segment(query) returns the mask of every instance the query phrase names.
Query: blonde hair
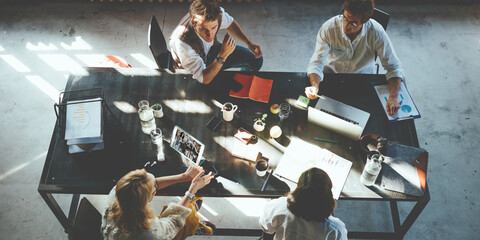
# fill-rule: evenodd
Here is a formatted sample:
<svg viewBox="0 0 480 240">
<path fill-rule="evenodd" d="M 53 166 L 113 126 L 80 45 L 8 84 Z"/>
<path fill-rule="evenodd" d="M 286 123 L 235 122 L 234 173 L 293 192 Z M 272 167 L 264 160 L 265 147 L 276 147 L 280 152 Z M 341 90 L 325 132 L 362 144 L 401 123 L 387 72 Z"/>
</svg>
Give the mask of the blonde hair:
<svg viewBox="0 0 480 240">
<path fill-rule="evenodd" d="M 150 230 L 152 222 L 148 221 L 154 217 L 152 212 L 148 205 L 151 198 L 153 184 L 149 181 L 149 177 L 144 169 L 138 169 L 128 173 L 120 179 L 116 185 L 116 199 L 113 204 L 111 213 L 109 214 L 109 218 L 113 219 L 117 227 L 121 230 L 129 233 L 136 232 L 144 232 Z"/>
</svg>

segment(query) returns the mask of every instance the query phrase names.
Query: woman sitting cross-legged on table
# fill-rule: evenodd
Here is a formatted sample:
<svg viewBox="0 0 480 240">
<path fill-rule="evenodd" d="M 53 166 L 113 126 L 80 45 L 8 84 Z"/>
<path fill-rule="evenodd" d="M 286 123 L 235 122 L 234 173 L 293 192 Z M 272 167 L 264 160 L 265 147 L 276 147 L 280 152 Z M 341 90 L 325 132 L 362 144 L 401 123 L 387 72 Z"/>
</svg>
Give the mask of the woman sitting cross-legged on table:
<svg viewBox="0 0 480 240">
<path fill-rule="evenodd" d="M 107 199 L 108 207 L 104 213 L 101 228 L 104 238 L 108 240 L 129 239 L 185 239 L 186 237 L 195 233 L 199 226 L 199 219 L 194 206 L 195 202 L 198 198 L 194 196 L 198 190 L 209 184 L 213 176 L 210 174 L 202 176 L 204 172 L 203 168 L 198 166 L 191 166 L 184 173 L 175 175 L 155 178 L 152 174 L 147 173 L 145 169 L 140 169 L 129 172 L 118 181 L 116 185 L 111 191 Z M 157 190 L 167 187 L 173 184 L 187 181 L 191 181 L 190 187 L 183 198 L 179 203 L 170 203 L 165 207 L 160 216 L 154 216 L 150 207 L 150 202 L 156 194 Z"/>
<path fill-rule="evenodd" d="M 266 235 L 276 234 L 273 239 L 286 239 L 290 240 L 301 239 L 347 239 L 347 231 L 343 222 L 339 219 L 332 216 L 336 203 L 331 191 L 332 187 L 332 183 L 327 173 L 320 169 L 316 168 L 311 168 L 301 174 L 298 183 L 297 188 L 287 196 L 275 199 L 266 204 L 264 212 L 259 221 L 261 227 Z"/>
</svg>

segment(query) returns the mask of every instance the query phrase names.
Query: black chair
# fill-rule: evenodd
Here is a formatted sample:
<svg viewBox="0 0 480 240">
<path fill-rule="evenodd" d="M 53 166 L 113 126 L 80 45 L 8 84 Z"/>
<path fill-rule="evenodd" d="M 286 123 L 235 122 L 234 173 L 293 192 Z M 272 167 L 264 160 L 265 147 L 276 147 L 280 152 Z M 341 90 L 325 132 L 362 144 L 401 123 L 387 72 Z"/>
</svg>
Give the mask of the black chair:
<svg viewBox="0 0 480 240">
<path fill-rule="evenodd" d="M 75 218 L 73 231 L 70 239 L 77 240 L 82 240 L 86 239 L 93 240 L 102 240 L 103 238 L 101 231 L 101 227 L 102 217 L 100 213 L 96 209 L 88 200 L 87 198 L 83 197 L 81 201 Z"/>
<path fill-rule="evenodd" d="M 173 60 L 170 52 L 167 47 L 166 41 L 161 30 L 157 20 L 155 16 L 152 16 L 148 32 L 148 44 L 151 51 L 153 55 L 157 65 L 159 69 L 168 70 L 172 72 L 176 72 L 173 66 Z"/>
<path fill-rule="evenodd" d="M 374 11 L 371 17 L 371 18 L 375 20 L 383 26 L 384 30 L 386 30 L 389 22 L 390 15 L 387 13 L 383 11 L 376 8 L 374 8 Z M 377 75 L 379 72 L 379 65 L 380 64 L 376 63 L 377 70 L 376 71 Z M 375 57 L 374 61 L 376 61 L 377 57 L 377 53 L 375 53 Z"/>
<path fill-rule="evenodd" d="M 371 18 L 375 20 L 382 25 L 385 30 L 386 30 L 389 22 L 390 15 L 387 13 L 379 9 L 375 8 L 374 7 L 374 11 L 371 17 Z"/>
</svg>

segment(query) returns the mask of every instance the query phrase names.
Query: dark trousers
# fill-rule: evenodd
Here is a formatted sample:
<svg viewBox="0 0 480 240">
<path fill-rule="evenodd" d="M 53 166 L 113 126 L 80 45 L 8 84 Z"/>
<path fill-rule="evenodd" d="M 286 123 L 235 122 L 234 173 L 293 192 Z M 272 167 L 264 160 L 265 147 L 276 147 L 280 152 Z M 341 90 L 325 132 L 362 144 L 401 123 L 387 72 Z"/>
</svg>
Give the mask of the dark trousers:
<svg viewBox="0 0 480 240">
<path fill-rule="evenodd" d="M 254 54 L 248 49 L 240 46 L 236 46 L 236 47 L 232 54 L 228 57 L 223 65 L 221 71 L 230 68 L 240 68 L 240 71 L 253 72 L 258 72 L 263 64 L 263 57 L 255 58 Z M 216 58 L 221 48 L 222 44 L 212 46 L 208 53 L 207 57 L 207 61 L 206 66 L 210 65 Z"/>
</svg>

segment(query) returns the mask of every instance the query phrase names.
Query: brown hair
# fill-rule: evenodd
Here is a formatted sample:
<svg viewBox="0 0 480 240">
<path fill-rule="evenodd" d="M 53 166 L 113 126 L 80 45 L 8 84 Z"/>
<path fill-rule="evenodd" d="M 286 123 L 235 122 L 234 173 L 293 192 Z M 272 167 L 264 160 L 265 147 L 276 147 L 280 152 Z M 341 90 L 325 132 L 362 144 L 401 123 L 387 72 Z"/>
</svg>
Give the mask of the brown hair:
<svg viewBox="0 0 480 240">
<path fill-rule="evenodd" d="M 295 215 L 301 217 L 309 221 L 323 221 L 331 215 L 336 206 L 331 189 L 332 189 L 332 183 L 327 173 L 319 168 L 312 168 L 302 173 L 299 179 L 297 187 L 289 196 L 287 200 L 287 208 Z"/>
<path fill-rule="evenodd" d="M 116 185 L 116 199 L 113 204 L 112 211 L 109 216 L 110 218 L 114 220 L 116 226 L 122 231 L 131 233 L 134 232 L 144 232 L 150 230 L 151 226 L 150 218 L 151 220 L 153 218 L 153 214 L 148 205 L 149 200 L 151 199 L 153 186 L 152 182 L 149 181 L 149 177 L 144 169 L 138 169 L 128 173 L 120 179 Z"/>
<path fill-rule="evenodd" d="M 205 21 L 211 21 L 218 20 L 221 16 L 221 12 L 220 7 L 217 1 L 215 0 L 194 0 L 190 6 L 189 11 L 191 18 L 194 19 L 194 15 L 196 15 L 201 16 L 205 18 Z"/>
<path fill-rule="evenodd" d="M 342 5 L 342 11 L 348 10 L 351 14 L 359 16 L 363 17 L 362 18 L 363 23 L 369 20 L 370 17 L 372 16 L 374 7 L 375 7 L 374 0 L 345 0 Z"/>
</svg>

